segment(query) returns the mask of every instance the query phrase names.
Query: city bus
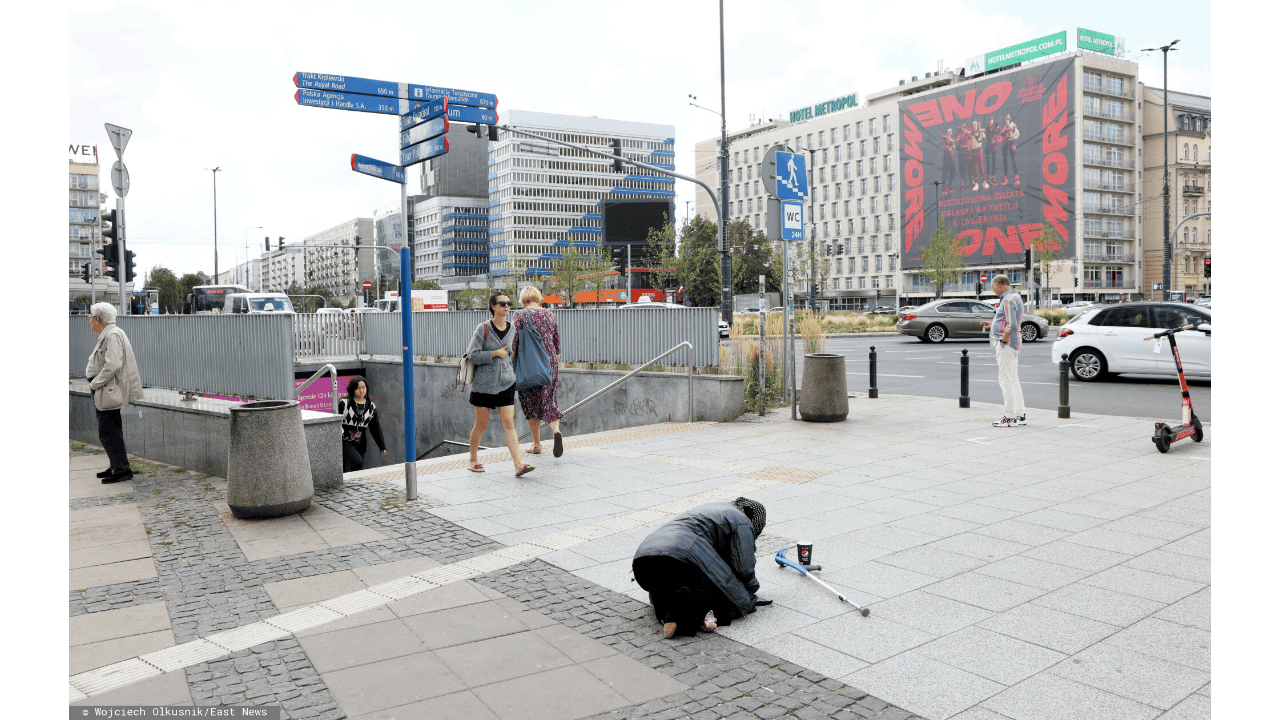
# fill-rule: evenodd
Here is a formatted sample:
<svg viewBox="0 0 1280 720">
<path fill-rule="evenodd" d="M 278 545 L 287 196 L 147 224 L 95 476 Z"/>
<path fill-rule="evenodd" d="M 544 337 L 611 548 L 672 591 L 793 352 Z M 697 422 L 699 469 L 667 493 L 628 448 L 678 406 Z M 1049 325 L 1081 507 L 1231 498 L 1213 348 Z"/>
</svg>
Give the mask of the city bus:
<svg viewBox="0 0 1280 720">
<path fill-rule="evenodd" d="M 155 288 L 144 288 L 132 292 L 129 315 L 156 315 L 160 314 L 159 303 L 159 290 Z"/>
<path fill-rule="evenodd" d="M 233 293 L 246 293 L 251 291 L 246 286 L 235 284 L 226 284 L 224 285 L 204 285 L 194 286 L 191 293 L 186 296 L 183 306 L 183 314 L 199 314 L 220 313 L 224 312 L 225 297 Z"/>
</svg>

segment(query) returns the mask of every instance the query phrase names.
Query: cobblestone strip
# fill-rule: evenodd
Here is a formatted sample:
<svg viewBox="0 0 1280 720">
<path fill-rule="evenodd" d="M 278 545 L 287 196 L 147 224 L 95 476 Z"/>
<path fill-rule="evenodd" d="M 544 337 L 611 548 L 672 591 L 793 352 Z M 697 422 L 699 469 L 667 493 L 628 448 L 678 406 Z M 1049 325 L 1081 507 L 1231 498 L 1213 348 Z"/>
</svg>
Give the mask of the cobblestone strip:
<svg viewBox="0 0 1280 720">
<path fill-rule="evenodd" d="M 922 720 L 917 716 L 871 696 L 860 690 L 718 634 L 664 640 L 650 606 L 581 578 L 539 559 L 474 578 L 476 582 L 498 591 L 689 686 L 689 690 L 646 703 L 592 716 L 591 720 L 650 718 L 659 720 L 731 718 L 735 720 L 785 718 L 792 720 L 831 718 L 838 720 Z"/>
<path fill-rule="evenodd" d="M 69 591 L 69 599 L 70 617 L 84 614 L 158 602 L 165 600 L 158 577 L 143 580 Z"/>
</svg>

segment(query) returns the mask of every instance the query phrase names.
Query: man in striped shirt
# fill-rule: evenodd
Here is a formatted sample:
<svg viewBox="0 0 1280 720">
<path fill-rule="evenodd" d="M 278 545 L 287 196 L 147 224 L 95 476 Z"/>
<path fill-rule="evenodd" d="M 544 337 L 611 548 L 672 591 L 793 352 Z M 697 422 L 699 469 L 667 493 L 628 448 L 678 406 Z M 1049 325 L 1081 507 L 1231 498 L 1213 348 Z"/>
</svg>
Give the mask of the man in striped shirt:
<svg viewBox="0 0 1280 720">
<path fill-rule="evenodd" d="M 990 327 L 990 339 L 996 354 L 999 382 L 1005 402 L 1004 416 L 998 421 L 993 422 L 994 427 L 1012 427 L 1016 425 L 1026 425 L 1025 407 L 1018 374 L 1018 357 L 1021 345 L 1021 325 L 1023 314 L 1023 303 L 1020 295 L 1012 289 L 1009 278 L 1001 273 L 993 278 L 992 288 L 1000 296 L 995 315 Z"/>
</svg>

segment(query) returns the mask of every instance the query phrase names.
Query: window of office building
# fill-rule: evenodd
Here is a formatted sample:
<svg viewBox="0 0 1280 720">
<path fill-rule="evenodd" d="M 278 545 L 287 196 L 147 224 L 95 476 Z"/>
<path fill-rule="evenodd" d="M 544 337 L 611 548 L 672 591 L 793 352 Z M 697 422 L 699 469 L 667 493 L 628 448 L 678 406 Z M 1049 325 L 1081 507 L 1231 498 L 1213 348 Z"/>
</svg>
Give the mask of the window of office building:
<svg viewBox="0 0 1280 720">
<path fill-rule="evenodd" d="M 870 199 L 870 213 L 875 214 L 878 210 L 877 211 L 878 203 L 878 198 L 873 195 Z"/>
<path fill-rule="evenodd" d="M 877 154 L 881 152 L 881 143 L 879 137 L 875 137 L 873 140 L 873 153 L 877 153 Z"/>
<path fill-rule="evenodd" d="M 1108 75 L 1106 79 L 1107 83 L 1107 92 L 1118 94 L 1123 94 L 1123 82 L 1122 78 Z"/>
<path fill-rule="evenodd" d="M 860 216 L 864 214 L 864 199 L 857 199 L 857 212 Z"/>
<path fill-rule="evenodd" d="M 875 272 L 883 272 L 883 257 L 878 255 L 875 258 Z"/>
<path fill-rule="evenodd" d="M 1102 76 L 1100 73 L 1085 71 L 1084 74 L 1084 87 L 1086 90 L 1101 91 L 1102 87 Z"/>
<path fill-rule="evenodd" d="M 850 138 L 850 126 L 846 124 L 843 128 L 842 140 L 847 142 Z"/>
<path fill-rule="evenodd" d="M 806 137 L 806 142 L 805 149 L 811 149 L 814 147 L 813 142 L 813 134 L 809 133 Z"/>
<path fill-rule="evenodd" d="M 837 163 L 840 162 L 840 146 L 836 144 L 833 148 L 833 161 Z"/>
<path fill-rule="evenodd" d="M 819 147 L 825 147 L 825 131 L 818 131 L 818 139 Z"/>
<path fill-rule="evenodd" d="M 830 185 L 823 185 L 823 200 L 826 201 L 830 200 L 829 193 Z"/>
<path fill-rule="evenodd" d="M 873 118 L 868 121 L 868 127 L 869 135 L 876 135 L 877 133 L 876 119 Z"/>
<path fill-rule="evenodd" d="M 755 162 L 759 162 L 760 158 L 760 149 L 761 148 L 758 147 L 754 148 L 754 160 Z"/>
<path fill-rule="evenodd" d="M 868 223 L 866 217 L 862 217 L 860 220 L 861 233 L 866 233 L 868 230 Z"/>
<path fill-rule="evenodd" d="M 873 156 L 869 161 L 869 173 L 872 175 L 876 175 L 877 171 L 877 158 Z"/>
<path fill-rule="evenodd" d="M 865 157 L 867 153 L 866 150 L 867 144 L 865 139 L 859 141 L 859 157 Z"/>
<path fill-rule="evenodd" d="M 838 238 L 841 234 L 841 221 L 836 219 L 835 224 L 835 233 Z"/>
<path fill-rule="evenodd" d="M 862 177 L 864 173 L 863 172 L 863 161 L 859 159 L 856 163 L 856 174 L 858 177 Z"/>
<path fill-rule="evenodd" d="M 839 183 L 835 183 L 835 199 L 838 200 L 842 197 L 841 191 L 842 185 Z"/>
<path fill-rule="evenodd" d="M 858 242 L 857 246 L 859 254 L 865 253 L 865 238 L 862 237 L 858 238 Z"/>
<path fill-rule="evenodd" d="M 865 195 L 867 194 L 867 181 L 864 177 L 860 182 L 860 194 Z"/>
<path fill-rule="evenodd" d="M 887 175 L 887 188 L 889 192 L 895 192 L 895 185 L 894 174 Z"/>
<path fill-rule="evenodd" d="M 826 221 L 822 223 L 823 233 L 823 237 L 826 238 L 830 237 L 829 230 L 829 225 Z"/>
<path fill-rule="evenodd" d="M 856 136 L 860 139 L 863 135 L 863 123 L 860 121 L 856 123 Z"/>
<path fill-rule="evenodd" d="M 828 149 L 823 148 L 822 153 L 822 158 L 821 163 L 826 165 L 829 161 Z"/>
<path fill-rule="evenodd" d="M 819 169 L 819 175 L 818 180 L 820 184 L 826 182 L 826 169 L 827 168 L 823 167 Z"/>
</svg>

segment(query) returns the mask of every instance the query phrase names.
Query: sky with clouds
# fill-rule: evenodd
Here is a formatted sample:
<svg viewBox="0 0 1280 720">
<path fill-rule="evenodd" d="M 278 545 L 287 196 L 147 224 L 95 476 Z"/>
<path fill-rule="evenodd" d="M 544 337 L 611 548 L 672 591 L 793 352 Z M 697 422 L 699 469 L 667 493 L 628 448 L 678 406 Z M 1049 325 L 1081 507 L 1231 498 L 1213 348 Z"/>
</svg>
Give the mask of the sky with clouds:
<svg viewBox="0 0 1280 720">
<path fill-rule="evenodd" d="M 217 167 L 219 265 L 224 269 L 246 253 L 256 257 L 265 235 L 297 240 L 398 200 L 396 185 L 351 172 L 351 152 L 393 161 L 398 152 L 398 125 L 394 117 L 297 106 L 291 77 L 298 71 L 329 73 L 496 93 L 500 110 L 523 109 L 675 125 L 677 171 L 693 174 L 693 142 L 719 134 L 719 116 L 688 105 L 691 94 L 711 110 L 720 110 L 718 4 L 712 1 L 389 3 L 338 2 L 226 2 L 211 12 L 208 3 L 98 3 L 70 10 L 69 143 L 97 144 L 104 165 L 113 158 L 102 123 L 109 122 L 134 130 L 125 158 L 130 172 L 129 237 L 141 270 L 161 264 L 179 273 L 213 269 L 213 167 Z M 961 0 L 905 2 L 731 0 L 725 4 L 726 112 L 730 129 L 854 91 L 863 97 L 938 67 L 959 67 L 967 57 L 1066 29 L 1072 49 L 1076 26 L 1123 36 L 1148 85 L 1162 83 L 1160 52 L 1144 54 L 1139 49 L 1181 39 L 1168 68 L 1170 88 L 1211 96 L 1210 5 L 1202 2 L 973 3 Z M 678 181 L 678 209 L 693 198 L 693 185 Z M 411 170 L 411 192 L 419 186 L 417 168 Z"/>
</svg>

